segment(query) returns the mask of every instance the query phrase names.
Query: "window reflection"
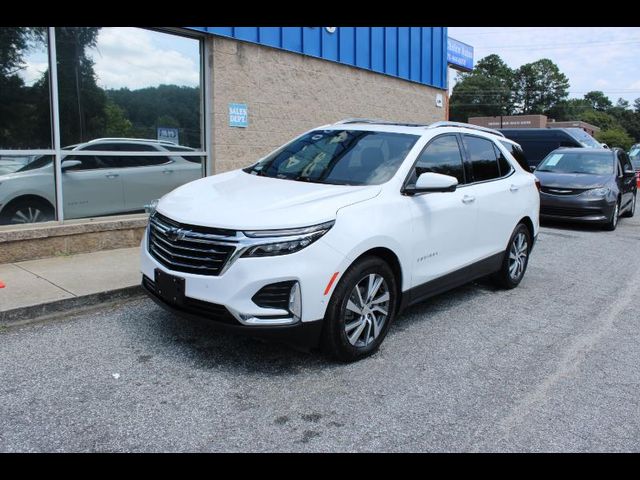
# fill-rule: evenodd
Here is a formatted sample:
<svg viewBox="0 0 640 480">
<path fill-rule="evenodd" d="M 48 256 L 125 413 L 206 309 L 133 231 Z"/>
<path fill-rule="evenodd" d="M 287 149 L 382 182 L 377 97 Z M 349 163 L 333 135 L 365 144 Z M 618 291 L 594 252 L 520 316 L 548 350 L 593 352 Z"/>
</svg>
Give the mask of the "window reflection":
<svg viewBox="0 0 640 480">
<path fill-rule="evenodd" d="M 0 32 L 0 149 L 51 148 L 51 130 L 48 69 L 47 29 L 43 27 L 1 27 Z"/>
<path fill-rule="evenodd" d="M 62 202 L 59 209 L 65 219 L 82 218 L 144 211 L 144 205 L 185 183 L 202 177 L 204 160 L 201 125 L 203 100 L 201 96 L 201 40 L 139 28 L 101 27 L 56 27 L 55 32 L 60 138 L 62 147 L 60 184 L 62 189 Z M 48 27 L 2 27 L 0 31 L 0 225 L 55 220 L 56 188 L 52 137 Z M 19 156 L 6 150 L 25 150 Z"/>
<path fill-rule="evenodd" d="M 70 145 L 86 142 L 93 139 L 109 137 L 159 139 L 163 128 L 176 133 L 175 143 L 194 148 L 201 149 L 200 106 L 200 43 L 196 40 L 153 31 L 134 28 L 58 27 L 56 31 L 62 145 Z"/>
<path fill-rule="evenodd" d="M 55 187 L 53 161 L 53 155 L 0 155 L 0 225 L 30 223 L 55 220 Z"/>
</svg>

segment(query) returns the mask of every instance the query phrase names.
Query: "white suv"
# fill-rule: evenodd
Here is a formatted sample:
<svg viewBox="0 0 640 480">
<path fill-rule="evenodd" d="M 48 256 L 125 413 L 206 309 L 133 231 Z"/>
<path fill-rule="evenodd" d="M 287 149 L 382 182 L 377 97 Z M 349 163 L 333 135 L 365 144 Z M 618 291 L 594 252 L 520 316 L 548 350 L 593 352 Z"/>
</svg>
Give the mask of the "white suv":
<svg viewBox="0 0 640 480">
<path fill-rule="evenodd" d="M 448 121 L 419 126 L 353 118 L 309 131 L 247 168 L 219 174 L 183 185 L 154 203 L 147 232 L 141 244 L 142 284 L 153 299 L 173 312 L 256 334 L 272 335 L 310 347 L 320 345 L 336 358 L 348 361 L 367 356 L 378 348 L 393 320 L 404 307 L 488 274 L 501 285 L 511 289 L 521 282 L 539 227 L 539 195 L 534 175 L 522 169 L 503 143 L 505 139 L 496 131 Z"/>
</svg>

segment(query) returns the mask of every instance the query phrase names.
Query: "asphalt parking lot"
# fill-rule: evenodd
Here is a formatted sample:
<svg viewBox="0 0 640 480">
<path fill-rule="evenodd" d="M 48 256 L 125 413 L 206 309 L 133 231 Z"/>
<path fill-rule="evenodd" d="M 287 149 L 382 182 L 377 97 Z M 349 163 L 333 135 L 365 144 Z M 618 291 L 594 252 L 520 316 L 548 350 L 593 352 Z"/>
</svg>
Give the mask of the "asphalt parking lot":
<svg viewBox="0 0 640 480">
<path fill-rule="evenodd" d="M 317 354 L 302 353 L 282 345 L 222 333 L 171 317 L 148 299 L 140 299 L 78 315 L 0 331 L 0 451 L 483 451 L 640 451 L 640 220 L 622 219 L 615 233 L 581 226 L 543 226 L 522 285 L 513 291 L 499 291 L 486 281 L 470 284 L 411 308 L 396 321 L 378 354 L 355 364 L 336 364 Z"/>
</svg>

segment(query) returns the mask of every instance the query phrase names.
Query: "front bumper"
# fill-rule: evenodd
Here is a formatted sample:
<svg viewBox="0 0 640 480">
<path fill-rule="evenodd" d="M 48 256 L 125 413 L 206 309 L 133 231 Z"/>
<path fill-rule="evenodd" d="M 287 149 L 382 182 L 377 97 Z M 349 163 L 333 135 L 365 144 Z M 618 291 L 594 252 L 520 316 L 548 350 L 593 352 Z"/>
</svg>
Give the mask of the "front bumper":
<svg viewBox="0 0 640 480">
<path fill-rule="evenodd" d="M 282 335 L 284 340 L 298 330 L 306 332 L 301 337 L 311 336 L 320 331 L 325 312 L 339 276 L 335 280 L 327 292 L 327 286 L 335 272 L 343 273 L 350 260 L 320 239 L 300 251 L 287 255 L 237 259 L 222 275 L 205 275 L 171 271 L 148 253 L 148 235 L 144 235 L 141 243 L 140 262 L 145 290 L 164 307 L 181 315 L 207 318 L 222 326 L 247 332 L 254 331 L 261 335 Z M 278 321 L 292 316 L 289 311 L 276 308 L 264 308 L 256 304 L 251 298 L 266 285 L 289 281 L 299 282 L 300 287 L 301 319 L 295 323 Z M 197 302 L 202 309 L 182 309 L 167 304 L 152 291 L 156 269 L 177 277 L 184 279 L 184 296 L 190 303 Z M 252 319 L 267 320 L 270 325 L 250 324 Z M 214 309 L 222 307 L 223 321 L 211 309 L 212 304 Z M 278 323 L 291 323 L 287 325 L 275 325 Z"/>
<path fill-rule="evenodd" d="M 580 197 L 579 195 L 551 195 L 540 191 L 540 215 L 541 219 L 549 219 L 576 222 L 590 222 L 601 223 L 606 222 L 610 219 L 615 207 L 615 200 L 608 199 L 607 197 L 599 198 Z"/>
<path fill-rule="evenodd" d="M 299 347 L 311 349 L 319 346 L 322 327 L 322 321 L 300 322 L 292 325 L 272 326 L 246 326 L 237 321 L 223 306 L 201 301 L 191 302 L 184 306 L 180 307 L 168 303 L 158 295 L 153 281 L 143 274 L 142 288 L 153 301 L 164 309 L 179 317 L 194 321 L 204 322 L 219 329 L 236 333 L 275 340 Z"/>
</svg>

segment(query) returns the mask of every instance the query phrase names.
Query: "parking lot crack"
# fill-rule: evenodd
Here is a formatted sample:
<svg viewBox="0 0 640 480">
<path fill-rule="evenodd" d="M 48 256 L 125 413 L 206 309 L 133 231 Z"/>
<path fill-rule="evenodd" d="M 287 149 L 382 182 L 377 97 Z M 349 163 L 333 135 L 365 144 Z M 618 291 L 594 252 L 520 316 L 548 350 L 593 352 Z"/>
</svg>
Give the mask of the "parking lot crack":
<svg viewBox="0 0 640 480">
<path fill-rule="evenodd" d="M 587 355 L 601 340 L 607 334 L 613 329 L 616 319 L 634 302 L 640 287 L 640 269 L 627 281 L 623 289 L 619 290 L 617 295 L 608 308 L 598 315 L 593 323 L 593 328 L 587 333 L 577 336 L 574 340 L 566 349 L 555 369 L 541 382 L 537 385 L 520 401 L 511 409 L 510 413 L 499 422 L 496 429 L 503 434 L 501 436 L 504 441 L 514 427 L 521 423 L 531 412 L 536 405 L 541 405 L 547 402 L 549 391 L 562 380 L 570 377 L 576 373 L 580 365 Z"/>
</svg>

